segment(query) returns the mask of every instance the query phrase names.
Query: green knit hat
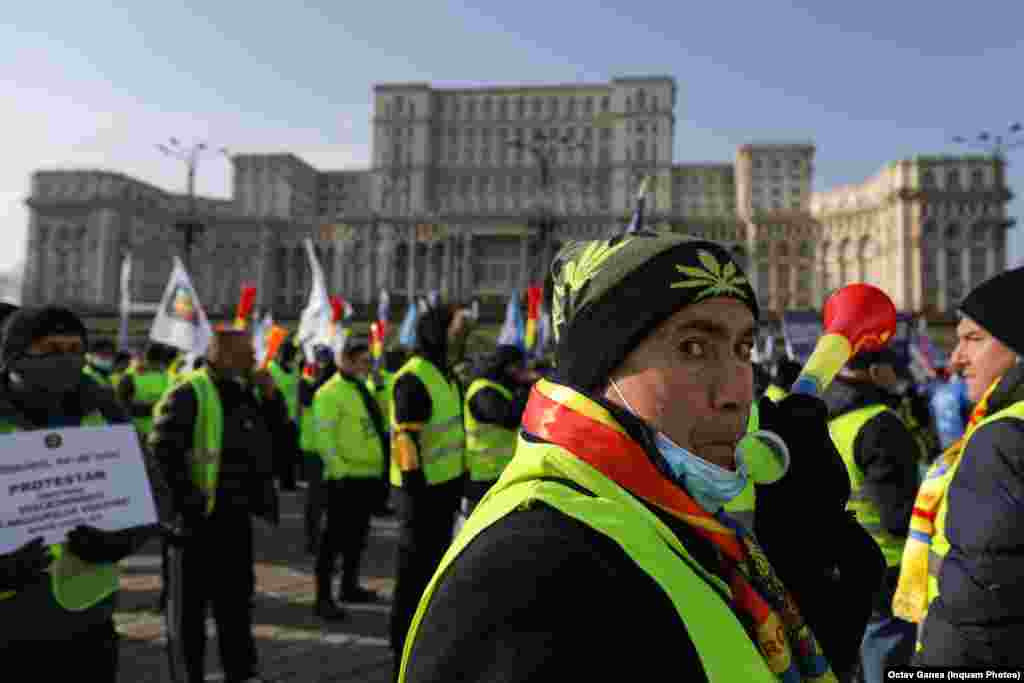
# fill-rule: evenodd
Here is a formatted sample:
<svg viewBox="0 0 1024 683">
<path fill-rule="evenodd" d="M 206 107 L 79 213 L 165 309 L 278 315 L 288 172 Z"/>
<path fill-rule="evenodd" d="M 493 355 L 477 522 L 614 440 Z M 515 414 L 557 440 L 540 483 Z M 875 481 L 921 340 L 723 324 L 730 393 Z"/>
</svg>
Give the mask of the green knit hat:
<svg viewBox="0 0 1024 683">
<path fill-rule="evenodd" d="M 755 295 L 744 273 L 726 249 L 718 243 L 680 235 L 642 232 L 617 236 L 611 239 L 570 243 L 559 252 L 552 264 L 550 283 L 552 290 L 552 329 L 556 344 L 556 363 L 559 380 L 587 391 L 602 386 L 610 374 L 650 331 L 681 308 L 710 298 L 722 296 L 735 298 L 748 305 L 755 319 L 760 315 Z"/>
</svg>

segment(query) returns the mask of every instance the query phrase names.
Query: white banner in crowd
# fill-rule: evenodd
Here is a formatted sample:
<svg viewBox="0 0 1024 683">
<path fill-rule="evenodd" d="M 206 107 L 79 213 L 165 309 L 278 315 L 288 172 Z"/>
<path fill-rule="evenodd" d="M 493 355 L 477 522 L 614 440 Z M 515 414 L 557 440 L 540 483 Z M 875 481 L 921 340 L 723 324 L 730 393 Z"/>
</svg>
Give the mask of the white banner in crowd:
<svg viewBox="0 0 1024 683">
<path fill-rule="evenodd" d="M 300 322 L 295 336 L 296 340 L 302 347 L 307 361 L 312 362 L 314 358 L 314 347 L 318 344 L 325 344 L 331 341 L 331 331 L 332 309 L 326 287 L 324 275 L 311 240 L 307 238 L 304 242 L 310 264 L 312 277 L 312 286 L 307 304 L 301 315 Z"/>
<path fill-rule="evenodd" d="M 150 340 L 198 355 L 205 353 L 212 336 L 212 328 L 198 298 L 189 276 L 179 258 L 175 255 L 172 273 L 158 308 L 150 333 Z"/>
<path fill-rule="evenodd" d="M 26 431 L 0 435 L 0 450 L 6 454 L 0 466 L 0 554 L 10 552 L 41 535 L 47 545 L 63 542 L 68 531 L 83 524 L 110 531 L 157 523 L 157 514 L 137 435 L 133 425 L 108 426 Z"/>
</svg>

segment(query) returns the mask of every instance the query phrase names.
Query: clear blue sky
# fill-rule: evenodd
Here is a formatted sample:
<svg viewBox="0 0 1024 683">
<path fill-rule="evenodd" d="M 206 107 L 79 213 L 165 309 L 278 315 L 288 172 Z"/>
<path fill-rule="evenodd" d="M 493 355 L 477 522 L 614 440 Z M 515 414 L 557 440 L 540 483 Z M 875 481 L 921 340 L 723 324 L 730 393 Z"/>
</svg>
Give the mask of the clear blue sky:
<svg viewBox="0 0 1024 683">
<path fill-rule="evenodd" d="M 606 80 L 617 75 L 670 74 L 678 80 L 676 160 L 732 160 L 737 145 L 753 140 L 811 138 L 817 144 L 816 190 L 866 179 L 888 161 L 917 154 L 959 152 L 950 137 L 1003 128 L 1024 117 L 1024 3 L 986 0 L 963 4 L 863 0 L 857 3 L 771 0 L 692 3 L 582 2 L 578 0 L 499 2 L 240 2 L 234 1 L 137 3 L 138 8 L 120 9 L 102 0 L 72 3 L 8 3 L 0 23 L 0 96 L 6 157 L 0 167 L 0 270 L 22 260 L 27 216 L 23 204 L 31 171 L 39 167 L 102 167 L 133 174 L 172 190 L 183 187 L 184 168 L 160 156 L 153 145 L 170 135 L 226 146 L 237 152 L 292 150 L 320 168 L 358 167 L 368 163 L 371 86 L 378 81 L 429 81 L 440 84 L 533 83 Z M 199 169 L 199 191 L 226 197 L 229 181 L 227 161 L 213 158 Z M 1011 156 L 1010 186 L 1018 194 L 1024 192 L 1024 150 Z M 1011 235 L 1011 265 L 1024 257 L 1024 239 Z M 1017 217 L 1024 202 L 1014 201 L 1010 212 Z"/>
</svg>

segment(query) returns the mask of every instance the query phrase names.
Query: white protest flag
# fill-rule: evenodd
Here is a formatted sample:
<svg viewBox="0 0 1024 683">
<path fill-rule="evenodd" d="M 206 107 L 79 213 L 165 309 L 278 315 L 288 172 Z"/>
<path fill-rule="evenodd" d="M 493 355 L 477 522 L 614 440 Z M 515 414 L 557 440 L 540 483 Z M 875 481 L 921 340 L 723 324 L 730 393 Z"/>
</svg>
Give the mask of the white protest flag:
<svg viewBox="0 0 1024 683">
<path fill-rule="evenodd" d="M 273 325 L 273 317 L 268 311 L 261 318 L 257 317 L 258 321 L 254 327 L 252 336 L 253 346 L 257 358 L 261 361 L 265 357 L 269 332 Z"/>
<path fill-rule="evenodd" d="M 303 349 L 306 359 L 310 362 L 314 361 L 314 345 L 321 343 L 326 343 L 331 340 L 332 320 L 332 306 L 327 292 L 324 275 L 320 265 L 311 239 L 306 238 L 304 242 L 310 263 L 312 278 L 312 284 L 308 302 L 301 315 L 300 322 L 295 337 L 296 341 Z"/>
<path fill-rule="evenodd" d="M 179 258 L 175 255 L 173 269 L 152 325 L 149 337 L 152 341 L 174 347 L 197 356 L 204 354 L 212 337 L 212 329 L 187 272 Z"/>
<path fill-rule="evenodd" d="M 121 292 L 120 313 L 120 321 L 118 343 L 118 350 L 125 351 L 128 344 L 128 327 L 132 304 L 131 291 L 132 263 L 131 253 L 129 252 L 125 256 L 122 262 L 120 281 Z"/>
</svg>

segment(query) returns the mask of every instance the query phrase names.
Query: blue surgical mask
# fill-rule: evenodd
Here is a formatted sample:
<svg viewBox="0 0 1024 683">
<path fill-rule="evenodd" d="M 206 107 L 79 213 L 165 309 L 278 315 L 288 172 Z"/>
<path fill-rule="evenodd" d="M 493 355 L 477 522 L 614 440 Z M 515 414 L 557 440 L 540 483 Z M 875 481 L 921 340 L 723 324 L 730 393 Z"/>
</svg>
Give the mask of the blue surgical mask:
<svg viewBox="0 0 1024 683">
<path fill-rule="evenodd" d="M 746 486 L 749 478 L 745 461 L 739 448 L 736 452 L 736 470 L 728 470 L 703 459 L 677 444 L 659 430 L 655 435 L 655 444 L 664 461 L 672 472 L 674 480 L 685 489 L 707 512 L 714 514 L 725 504 L 739 496 Z M 613 379 L 611 384 L 630 412 L 638 416 L 620 390 Z"/>
</svg>

